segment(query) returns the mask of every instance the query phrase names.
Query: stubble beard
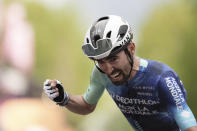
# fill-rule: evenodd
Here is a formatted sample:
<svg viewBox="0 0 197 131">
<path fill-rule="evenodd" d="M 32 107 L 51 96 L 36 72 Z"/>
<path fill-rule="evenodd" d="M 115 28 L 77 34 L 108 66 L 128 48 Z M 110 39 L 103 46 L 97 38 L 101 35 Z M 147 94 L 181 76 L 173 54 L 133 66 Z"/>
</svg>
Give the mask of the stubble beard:
<svg viewBox="0 0 197 131">
<path fill-rule="evenodd" d="M 119 81 L 113 81 L 111 80 L 114 85 L 118 86 L 123 84 L 126 83 L 128 79 L 127 80 L 128 76 L 129 75 L 127 75 L 121 71 L 122 79 Z"/>
<path fill-rule="evenodd" d="M 113 77 L 112 79 L 108 74 L 108 76 L 114 85 L 118 86 L 123 84 L 127 82 L 128 82 L 128 80 L 130 76 L 129 72 L 130 72 L 131 67 L 130 66 L 129 71 L 125 71 L 129 73 L 125 74 L 127 73 L 124 73 L 124 71 L 120 69 L 116 69 L 110 74 L 113 74 L 117 72 L 121 72 L 120 73 L 121 76 L 119 76 L 123 78 L 122 79 L 118 81 L 113 81 Z"/>
</svg>

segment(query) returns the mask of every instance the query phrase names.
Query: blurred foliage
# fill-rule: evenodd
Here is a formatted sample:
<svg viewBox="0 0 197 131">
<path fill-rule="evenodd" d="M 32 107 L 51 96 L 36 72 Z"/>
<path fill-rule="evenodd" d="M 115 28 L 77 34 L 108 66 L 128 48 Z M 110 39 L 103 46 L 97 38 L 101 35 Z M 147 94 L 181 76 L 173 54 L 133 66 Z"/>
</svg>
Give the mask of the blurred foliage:
<svg viewBox="0 0 197 131">
<path fill-rule="evenodd" d="M 35 35 L 36 63 L 35 72 L 35 76 L 40 78 L 39 79 L 43 81 L 48 78 L 51 79 L 57 79 L 61 81 L 68 92 L 72 92 L 74 94 L 80 94 L 84 93 L 88 85 L 89 81 L 89 75 L 92 69 L 91 62 L 87 62 L 88 59 L 84 56 L 80 46 L 83 44 L 83 32 L 78 18 L 77 13 L 72 7 L 66 7 L 63 9 L 59 9 L 51 10 L 44 6 L 40 4 L 31 2 L 32 3 L 26 3 L 27 10 L 28 14 L 28 19 L 34 27 Z M 82 116 L 74 114 L 68 113 L 70 117 L 68 118 L 73 126 L 76 126 L 78 122 L 84 118 Z"/>
<path fill-rule="evenodd" d="M 58 79 L 63 83 L 64 87 L 69 93 L 74 94 L 84 94 L 89 84 L 89 80 L 93 65 L 95 65 L 82 53 L 81 46 L 83 43 L 84 36 L 88 25 L 85 25 L 85 31 L 83 30 L 84 28 L 83 20 L 79 19 L 80 18 L 78 10 L 74 7 L 67 5 L 65 7 L 57 8 L 52 9 L 37 2 L 29 1 L 25 1 L 15 0 L 21 2 L 25 5 L 27 12 L 27 18 L 30 23 L 33 27 L 35 35 L 35 47 L 36 63 L 34 72 L 34 76 L 41 81 L 43 81 L 48 78 L 51 79 Z M 69 123 L 77 130 L 81 131 L 83 130 L 94 129 L 96 125 L 100 126 L 102 129 L 102 131 L 108 131 L 112 128 L 116 131 L 122 130 L 123 131 L 132 130 L 129 124 L 120 111 L 112 101 L 111 97 L 105 93 L 99 102 L 96 111 L 90 115 L 86 116 L 83 116 L 69 112 L 68 110 L 62 109 L 67 113 Z M 114 125 L 113 122 L 117 120 L 121 120 L 118 124 Z M 98 119 L 99 115 L 101 121 L 106 121 L 98 123 Z M 14 1 L 10 0 L 7 0 L 7 4 Z M 113 115 L 112 112 L 108 117 L 106 114 L 113 111 Z M 42 88 L 42 83 L 40 83 L 40 88 Z M 105 102 L 109 100 L 111 102 Z"/>
<path fill-rule="evenodd" d="M 161 61 L 167 64 L 175 70 L 179 74 L 180 78 L 183 82 L 188 94 L 188 104 L 192 110 L 196 117 L 197 115 L 197 107 L 196 102 L 197 97 L 195 93 L 197 92 L 195 81 L 197 77 L 197 58 L 196 60 L 197 54 L 196 50 L 197 48 L 197 39 L 196 35 L 197 25 L 196 23 L 197 19 L 197 15 L 196 11 L 197 4 L 194 4 L 194 1 L 189 1 L 183 0 L 181 1 L 175 1 L 165 5 L 162 5 L 156 9 L 145 24 L 140 37 L 138 50 L 137 51 L 139 56 L 150 59 Z"/>
<path fill-rule="evenodd" d="M 79 131 L 133 131 L 132 127 L 130 125 L 113 100 L 106 90 L 104 93 L 104 94 L 101 99 L 98 103 L 96 110 L 92 113 L 85 119 L 80 124 L 78 128 Z"/>
<path fill-rule="evenodd" d="M 65 87 L 73 87 L 67 89 L 79 93 L 88 85 L 88 77 L 86 77 L 91 71 L 91 63 L 87 62 L 87 58 L 83 54 L 81 48 L 82 43 L 83 45 L 83 40 L 80 38 L 83 38 L 81 25 L 78 22 L 78 17 L 76 12 L 72 9 L 65 8 L 65 10 L 49 10 L 40 5 L 36 3 L 32 3 L 27 5 L 28 13 L 28 18 L 31 22 L 34 27 L 36 36 L 36 65 L 35 70 L 36 76 L 38 76 L 42 79 L 48 77 L 54 79 L 54 78 L 59 79 L 64 83 Z"/>
<path fill-rule="evenodd" d="M 81 94 L 85 92 L 89 83 L 89 79 L 93 65 L 93 64 L 83 53 L 81 49 L 85 33 L 84 29 L 84 22 L 79 12 L 76 7 L 66 5 L 60 9 L 51 9 L 39 3 L 31 1 L 32 2 L 17 0 L 24 3 L 27 10 L 27 18 L 33 27 L 34 28 L 35 36 L 36 64 L 34 74 L 40 81 L 44 81 L 46 78 L 57 79 L 61 81 L 67 91 L 73 94 Z M 197 62 L 195 58 L 197 55 L 196 48 L 197 50 L 197 41 L 196 32 L 197 26 L 195 23 L 197 19 L 196 9 L 197 5 L 195 0 L 190 0 L 190 2 L 182 0 L 183 1 L 174 1 L 169 4 L 158 7 L 149 18 L 148 22 L 146 21 L 139 40 L 139 46 L 137 42 L 137 52 L 140 57 L 161 61 L 169 65 L 178 73 L 186 88 L 188 93 L 188 103 L 195 115 L 197 114 L 197 105 L 195 105 L 195 100 L 196 98 L 195 93 L 197 89 L 194 84 L 197 72 L 195 68 L 197 66 Z M 107 93 L 105 93 L 99 102 L 95 112 L 87 116 L 83 116 L 65 111 L 68 115 L 68 120 L 76 130 L 83 131 L 94 130 L 99 129 L 103 131 L 125 131 L 132 130 L 129 124 L 114 103 L 111 98 Z M 7 0 L 6 4 L 13 1 L 11 0 Z M 42 88 L 42 82 L 39 87 Z M 88 25 L 85 25 L 87 30 Z"/>
</svg>

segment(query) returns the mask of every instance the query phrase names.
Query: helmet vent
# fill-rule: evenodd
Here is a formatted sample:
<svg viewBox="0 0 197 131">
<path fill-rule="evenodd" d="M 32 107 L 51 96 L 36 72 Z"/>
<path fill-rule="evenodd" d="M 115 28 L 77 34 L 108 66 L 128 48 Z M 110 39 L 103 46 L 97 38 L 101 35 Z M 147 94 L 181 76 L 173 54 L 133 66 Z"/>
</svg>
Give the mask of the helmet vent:
<svg viewBox="0 0 197 131">
<path fill-rule="evenodd" d="M 121 26 L 120 27 L 118 32 L 118 36 L 116 37 L 120 36 L 120 39 L 119 37 L 118 41 L 122 40 L 122 39 L 125 35 L 128 29 L 128 26 L 127 25 L 123 25 Z"/>
<path fill-rule="evenodd" d="M 96 41 L 100 39 L 101 38 L 100 35 L 96 35 L 95 34 L 94 39 L 92 43 L 94 47 L 98 46 L 96 45 Z"/>
<path fill-rule="evenodd" d="M 111 31 L 109 31 L 106 36 L 108 38 L 112 37 L 111 36 Z"/>
<path fill-rule="evenodd" d="M 89 43 L 89 39 L 87 38 L 86 37 L 86 42 Z"/>
<path fill-rule="evenodd" d="M 108 19 L 110 18 L 107 16 L 104 17 L 101 17 L 101 18 L 97 20 L 97 22 Z"/>
<path fill-rule="evenodd" d="M 95 35 L 94 38 L 95 43 L 98 39 L 100 39 L 100 36 L 99 35 Z"/>
</svg>

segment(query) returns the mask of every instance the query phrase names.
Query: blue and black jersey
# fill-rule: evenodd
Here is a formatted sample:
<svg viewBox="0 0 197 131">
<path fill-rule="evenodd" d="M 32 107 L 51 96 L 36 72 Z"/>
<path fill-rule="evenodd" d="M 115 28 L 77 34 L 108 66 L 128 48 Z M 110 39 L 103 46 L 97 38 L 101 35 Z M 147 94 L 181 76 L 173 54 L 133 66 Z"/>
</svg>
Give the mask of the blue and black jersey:
<svg viewBox="0 0 197 131">
<path fill-rule="evenodd" d="M 108 76 L 100 72 L 95 68 L 92 73 L 90 85 L 84 97 L 85 101 L 90 104 L 96 104 L 103 92 L 105 88 L 113 99 L 121 111 L 127 119 L 134 129 L 141 131 L 175 131 L 184 130 L 190 127 L 197 125 L 194 116 L 186 102 L 186 92 L 184 87 L 177 74 L 168 66 L 162 63 L 150 60 L 140 59 L 140 65 L 139 70 L 133 78 L 125 84 L 117 86 L 112 83 Z"/>
</svg>

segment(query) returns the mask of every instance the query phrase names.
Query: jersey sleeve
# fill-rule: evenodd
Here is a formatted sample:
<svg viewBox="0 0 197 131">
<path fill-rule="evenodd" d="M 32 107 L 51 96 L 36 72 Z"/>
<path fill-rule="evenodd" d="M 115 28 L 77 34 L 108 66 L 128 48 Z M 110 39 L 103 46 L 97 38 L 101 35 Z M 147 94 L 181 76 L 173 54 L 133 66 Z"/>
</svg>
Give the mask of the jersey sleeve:
<svg viewBox="0 0 197 131">
<path fill-rule="evenodd" d="M 186 99 L 186 93 L 182 83 L 178 77 L 174 72 L 170 71 L 171 72 L 167 72 L 162 75 L 159 82 L 159 94 L 161 103 L 164 105 L 170 115 L 172 115 L 180 129 L 183 130 L 193 126 L 197 126 L 197 124 L 194 116 L 192 112 L 187 104 Z"/>
<path fill-rule="evenodd" d="M 95 66 L 91 75 L 90 82 L 90 84 L 85 94 L 84 95 L 84 100 L 89 104 L 96 104 L 101 96 L 102 96 L 103 93 L 105 88 L 105 82 L 103 77 L 104 73 L 103 75 Z"/>
</svg>

